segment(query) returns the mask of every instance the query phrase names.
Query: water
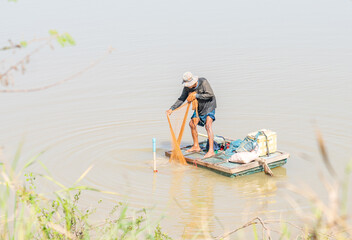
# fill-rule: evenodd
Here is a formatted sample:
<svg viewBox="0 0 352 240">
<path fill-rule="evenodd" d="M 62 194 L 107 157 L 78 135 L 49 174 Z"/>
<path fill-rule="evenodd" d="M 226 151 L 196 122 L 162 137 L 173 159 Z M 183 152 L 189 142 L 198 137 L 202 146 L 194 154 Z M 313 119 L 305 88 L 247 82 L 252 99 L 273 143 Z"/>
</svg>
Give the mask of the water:
<svg viewBox="0 0 352 240">
<path fill-rule="evenodd" d="M 95 165 L 82 183 L 106 190 L 118 192 L 122 196 L 100 195 L 85 192 L 81 205 L 94 207 L 97 199 L 103 199 L 100 211 L 106 214 L 117 201 L 127 201 L 132 209 L 151 208 L 154 216 L 165 216 L 160 225 L 172 236 L 188 238 L 194 234 L 202 223 L 207 222 L 212 233 L 216 235 L 223 233 L 221 224 L 229 230 L 258 215 L 269 218 L 290 217 L 294 211 L 284 197 L 289 193 L 282 184 L 309 185 L 324 200 L 327 196 L 319 176 L 320 172 L 327 173 L 320 157 L 314 132 L 317 127 L 322 133 L 336 171 L 341 175 L 352 154 L 351 98 L 352 22 L 352 4 L 348 1 L 280 1 L 276 0 L 258 1 L 179 1 L 175 2 L 155 1 L 84 1 L 37 1 L 0 4 L 1 46 L 6 45 L 9 38 L 16 42 L 46 36 L 49 29 L 56 29 L 60 32 L 69 32 L 78 43 L 74 48 L 60 48 L 56 43 L 54 52 L 48 47 L 32 57 L 25 75 L 15 74 L 15 87 L 22 88 L 46 85 L 60 80 L 80 70 L 104 54 L 110 45 L 117 49 L 99 65 L 67 83 L 41 92 L 22 94 L 0 94 L 1 107 L 0 142 L 7 157 L 12 157 L 21 139 L 25 141 L 22 162 L 38 152 L 48 149 L 41 158 L 56 179 L 67 185 L 72 184 L 91 164 Z M 263 128 L 272 129 L 278 133 L 278 148 L 292 154 L 285 167 L 274 169 L 275 178 L 266 177 L 261 173 L 235 179 L 227 178 L 204 169 L 169 165 L 164 152 L 170 148 L 170 136 L 165 112 L 174 102 L 181 92 L 181 76 L 186 70 L 208 79 L 216 95 L 218 104 L 214 133 L 235 138 L 243 138 L 247 133 Z M 16 54 L 1 52 L 1 71 L 38 45 L 34 44 Z M 151 144 L 152 137 L 157 138 L 157 154 L 159 173 L 153 175 Z M 185 130 L 183 145 L 191 142 L 190 131 Z M 38 187 L 48 192 L 52 189 L 43 183 Z M 31 171 L 41 171 L 40 165 L 34 165 Z M 308 204 L 302 203 L 301 209 L 309 209 Z"/>
</svg>

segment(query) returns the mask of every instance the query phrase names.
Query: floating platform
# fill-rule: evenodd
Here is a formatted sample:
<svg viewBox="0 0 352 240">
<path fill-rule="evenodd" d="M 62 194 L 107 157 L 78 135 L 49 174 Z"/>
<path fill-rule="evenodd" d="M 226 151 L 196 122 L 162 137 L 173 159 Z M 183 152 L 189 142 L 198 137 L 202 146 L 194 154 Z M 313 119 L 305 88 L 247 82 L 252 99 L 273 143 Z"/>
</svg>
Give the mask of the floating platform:
<svg viewBox="0 0 352 240">
<path fill-rule="evenodd" d="M 228 162 L 230 156 L 226 155 L 224 151 L 218 151 L 214 157 L 204 159 L 205 151 L 189 153 L 185 152 L 193 146 L 191 145 L 180 148 L 187 162 L 196 166 L 203 167 L 229 177 L 234 177 L 251 174 L 259 172 L 264 171 L 264 167 L 257 161 L 253 161 L 245 164 Z M 268 155 L 270 156 L 263 156 L 259 158 L 265 161 L 270 169 L 284 165 L 287 161 L 289 157 L 288 153 L 281 151 L 277 151 L 275 152 Z M 165 155 L 169 157 L 171 156 L 172 151 L 166 151 Z M 206 141 L 198 143 L 202 146 L 206 145 Z"/>
</svg>

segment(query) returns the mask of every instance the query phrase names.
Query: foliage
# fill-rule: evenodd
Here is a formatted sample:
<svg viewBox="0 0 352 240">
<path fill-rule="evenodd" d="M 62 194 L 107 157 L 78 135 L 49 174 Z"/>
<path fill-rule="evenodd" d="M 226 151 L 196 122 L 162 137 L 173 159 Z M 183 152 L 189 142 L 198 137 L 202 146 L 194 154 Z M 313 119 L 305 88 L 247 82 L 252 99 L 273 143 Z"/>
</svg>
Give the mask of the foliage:
<svg viewBox="0 0 352 240">
<path fill-rule="evenodd" d="M 96 239 L 138 239 L 142 238 L 151 239 L 172 239 L 160 230 L 159 224 L 155 229 L 154 236 L 150 234 L 145 230 L 152 228 L 151 224 L 146 221 L 148 212 L 144 209 L 135 213 L 135 215 L 131 215 L 128 205 L 120 203 L 113 208 L 109 216 L 103 224 L 92 224 L 89 217 L 97 210 L 93 209 L 81 210 L 78 206 L 78 202 L 81 196 L 82 191 L 90 190 L 104 192 L 96 189 L 78 184 L 88 173 L 91 168 L 89 168 L 81 175 L 73 186 L 67 187 L 55 180 L 50 175 L 47 168 L 38 160 L 40 154 L 30 159 L 20 171 L 16 171 L 18 158 L 21 151 L 21 144 L 15 158 L 11 166 L 5 163 L 0 164 L 0 239 L 89 239 L 93 237 Z M 54 193 L 54 198 L 48 198 L 43 194 L 36 193 L 36 181 L 38 177 L 49 180 L 61 188 Z M 20 179 L 21 174 L 31 165 L 36 162 L 40 163 L 48 174 L 46 175 L 29 172 L 24 173 L 25 179 L 24 184 Z"/>
<path fill-rule="evenodd" d="M 168 240 L 172 239 L 172 238 L 168 236 L 168 235 L 162 232 L 161 229 L 160 225 L 157 225 L 155 229 L 153 239 L 156 240 Z"/>
<path fill-rule="evenodd" d="M 72 46 L 76 44 L 74 39 L 72 38 L 70 34 L 66 33 L 60 34 L 55 30 L 49 30 L 49 34 L 54 37 L 56 37 L 56 39 L 58 42 L 62 47 L 69 46 L 71 45 Z"/>
</svg>

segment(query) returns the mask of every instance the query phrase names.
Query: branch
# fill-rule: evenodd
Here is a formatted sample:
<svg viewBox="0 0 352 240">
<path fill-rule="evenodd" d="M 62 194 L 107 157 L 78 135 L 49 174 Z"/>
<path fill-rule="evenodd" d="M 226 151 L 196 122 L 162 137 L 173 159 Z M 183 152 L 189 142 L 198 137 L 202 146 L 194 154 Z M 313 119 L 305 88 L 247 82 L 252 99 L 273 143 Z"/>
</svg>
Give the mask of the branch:
<svg viewBox="0 0 352 240">
<path fill-rule="evenodd" d="M 21 48 L 22 48 L 22 45 L 18 44 L 12 44 L 9 46 L 7 46 L 0 48 L 0 51 L 4 51 L 12 49 Z"/>
<path fill-rule="evenodd" d="M 221 239 L 227 237 L 232 234 L 238 231 L 239 230 L 243 229 L 249 226 L 260 223 L 265 231 L 266 231 L 266 234 L 269 240 L 270 238 L 271 240 L 270 231 L 266 226 L 264 222 L 260 217 L 257 217 L 253 219 L 240 227 L 235 229 L 235 230 L 228 232 L 222 235 L 215 238 L 216 239 Z"/>
<path fill-rule="evenodd" d="M 30 56 L 38 52 L 43 48 L 51 43 L 51 41 L 57 37 L 58 36 L 53 36 L 49 38 L 48 38 L 46 42 L 35 49 L 31 52 L 29 53 L 16 63 L 8 68 L 2 75 L 0 72 L 0 83 L 3 82 L 3 84 L 7 86 L 9 81 L 9 77 L 10 79 L 11 77 L 10 73 L 13 71 L 17 71 L 21 66 L 22 73 L 24 73 L 25 69 L 24 65 L 29 62 Z"/>
<path fill-rule="evenodd" d="M 265 220 L 264 222 L 269 224 L 270 223 L 284 223 L 289 225 L 299 230 L 303 234 L 305 233 L 305 229 L 304 228 L 297 225 L 291 222 L 283 220 L 269 219 L 270 220 Z M 316 232 L 317 234 L 327 238 L 334 238 L 336 234 L 336 232 L 333 236 L 333 234 L 328 234 L 324 233 Z M 313 231 L 313 229 L 309 228 L 308 229 L 309 231 Z"/>
<path fill-rule="evenodd" d="M 52 43 L 51 45 L 52 40 L 56 39 L 61 46 L 75 45 L 75 42 L 73 38 L 67 33 L 60 34 L 55 30 L 50 30 L 49 33 L 51 36 L 47 38 L 35 39 L 34 39 L 29 42 L 42 41 L 46 41 L 46 42 L 28 54 L 23 58 L 15 64 L 11 66 L 2 74 L 0 72 L 0 83 L 5 86 L 8 86 L 10 81 L 11 82 L 13 86 L 13 79 L 11 73 L 13 71 L 17 71 L 20 67 L 23 74 L 26 70 L 24 65 L 29 63 L 30 56 L 34 54 L 43 48 L 48 45 L 53 49 Z M 28 42 L 24 41 L 19 44 L 14 45 L 10 39 L 9 41 L 10 45 L 9 47 L 5 47 L 1 49 L 0 50 L 5 50 L 25 47 L 26 46 L 28 45 Z M 3 60 L 2 59 L 1 63 L 5 61 Z"/>
<path fill-rule="evenodd" d="M 0 47 L 0 51 L 4 51 L 12 49 L 21 48 L 23 48 L 30 44 L 34 42 L 38 42 L 47 40 L 51 37 L 45 37 L 41 38 L 35 38 L 31 40 L 27 41 L 22 41 L 16 44 L 13 43 L 11 39 L 8 40 L 10 45 L 9 46 L 5 46 L 1 48 Z"/>
<path fill-rule="evenodd" d="M 0 93 L 15 93 L 32 92 L 44 90 L 50 88 L 64 83 L 75 78 L 92 68 L 98 64 L 110 54 L 113 50 L 113 48 L 109 48 L 107 52 L 101 57 L 96 60 L 92 63 L 80 71 L 64 79 L 51 84 L 40 87 L 24 89 L 2 89 L 1 88 Z"/>
</svg>

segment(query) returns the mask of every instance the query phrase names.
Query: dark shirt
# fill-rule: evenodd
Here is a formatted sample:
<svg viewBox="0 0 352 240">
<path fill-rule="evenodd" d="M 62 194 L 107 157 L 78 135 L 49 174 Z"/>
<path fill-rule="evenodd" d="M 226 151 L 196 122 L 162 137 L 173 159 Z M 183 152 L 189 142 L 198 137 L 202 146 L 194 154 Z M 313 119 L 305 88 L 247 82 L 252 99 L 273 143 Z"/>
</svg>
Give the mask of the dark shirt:
<svg viewBox="0 0 352 240">
<path fill-rule="evenodd" d="M 203 78 L 199 78 L 197 87 L 193 88 L 184 87 L 181 95 L 177 100 L 171 107 L 172 111 L 182 105 L 182 104 L 187 98 L 190 92 L 196 92 L 196 98 L 198 101 L 198 114 L 201 115 L 205 115 L 212 111 L 216 108 L 216 99 L 212 89 L 207 79 Z"/>
</svg>

